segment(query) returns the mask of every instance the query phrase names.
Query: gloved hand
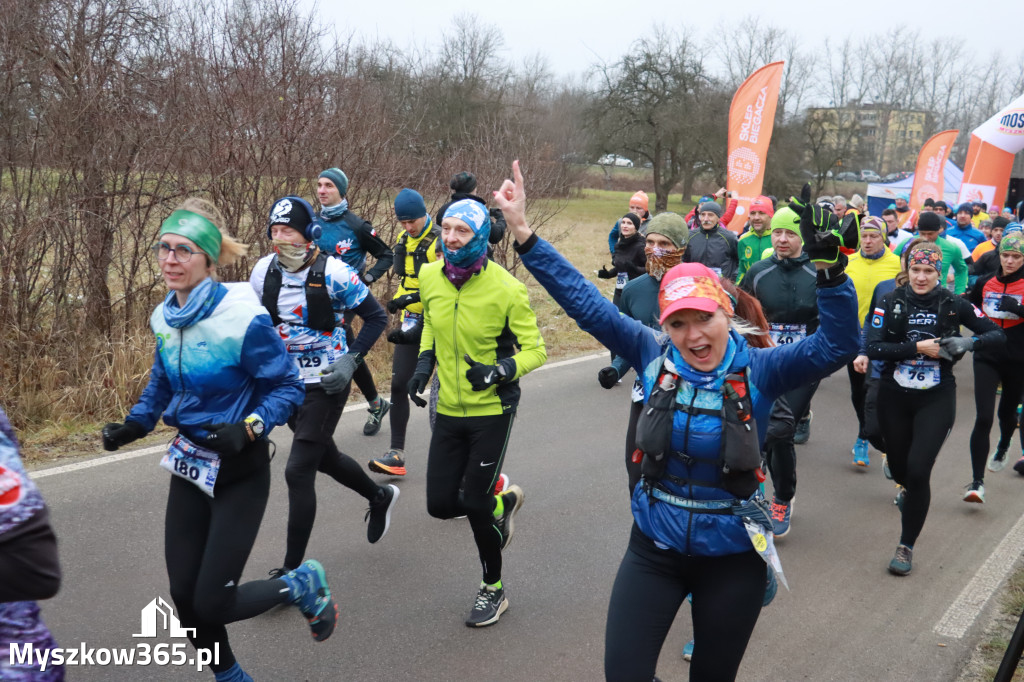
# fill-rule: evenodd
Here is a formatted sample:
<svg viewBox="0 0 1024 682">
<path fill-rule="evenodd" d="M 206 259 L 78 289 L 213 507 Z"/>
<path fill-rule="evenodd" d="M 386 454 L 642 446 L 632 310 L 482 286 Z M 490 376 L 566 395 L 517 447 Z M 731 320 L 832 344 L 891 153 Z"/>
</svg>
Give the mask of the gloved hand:
<svg viewBox="0 0 1024 682">
<path fill-rule="evenodd" d="M 611 279 L 617 277 L 617 272 L 614 270 L 610 270 L 603 266 L 597 273 L 598 277 L 602 279 Z"/>
<path fill-rule="evenodd" d="M 123 423 L 109 423 L 104 426 L 102 430 L 103 448 L 107 451 L 115 451 L 120 447 L 128 444 L 146 435 L 147 432 L 144 426 L 137 422 L 128 420 Z"/>
<path fill-rule="evenodd" d="M 373 274 L 369 272 L 366 272 L 360 277 L 364 284 L 368 285 L 375 281 L 375 278 Z"/>
<path fill-rule="evenodd" d="M 417 325 L 405 332 L 401 328 L 390 331 L 386 338 L 388 342 L 400 345 L 418 345 L 422 334 L 422 325 Z"/>
<path fill-rule="evenodd" d="M 350 353 L 346 353 L 339 358 L 325 370 L 321 378 L 321 385 L 327 394 L 337 394 L 343 391 L 350 381 L 359 363 L 355 355 Z"/>
<path fill-rule="evenodd" d="M 465 374 L 474 391 L 481 391 L 500 383 L 504 383 L 514 377 L 516 370 L 515 360 L 511 358 L 505 358 L 498 361 L 497 365 L 485 365 L 471 359 L 467 353 L 464 358 L 469 367 Z"/>
<path fill-rule="evenodd" d="M 431 375 L 422 373 L 415 373 L 409 381 L 407 385 L 407 390 L 410 400 L 419 407 L 425 407 L 428 403 L 418 396 L 425 391 Z"/>
<path fill-rule="evenodd" d="M 244 421 L 235 423 L 201 423 L 200 428 L 207 430 L 208 434 L 204 439 L 204 445 L 225 456 L 231 456 L 239 454 L 251 441 L 246 423 Z"/>
<path fill-rule="evenodd" d="M 805 207 L 810 204 L 811 198 L 811 187 L 810 183 L 806 183 L 802 188 L 799 198 L 795 197 L 791 197 L 789 204 L 789 208 L 794 211 L 797 215 L 802 215 Z"/>
<path fill-rule="evenodd" d="M 1019 316 L 1024 317 L 1024 306 L 1013 297 L 1008 295 L 1003 295 L 998 303 L 998 311 L 1011 313 Z"/>
<path fill-rule="evenodd" d="M 939 357 L 946 360 L 953 362 L 959 359 L 968 351 L 972 350 L 975 342 L 974 337 L 968 338 L 957 336 L 943 338 L 940 341 Z"/>
<path fill-rule="evenodd" d="M 817 205 L 806 205 L 803 210 L 800 223 L 800 229 L 804 244 L 804 249 L 812 262 L 837 263 L 839 259 L 840 247 L 856 248 L 859 242 L 859 234 L 856 224 L 856 219 L 844 220 L 842 226 L 836 215 L 828 208 Z"/>
<path fill-rule="evenodd" d="M 420 301 L 420 292 L 415 292 L 402 295 L 392 299 L 387 304 L 387 309 L 389 313 L 394 314 L 400 309 L 404 309 L 409 305 Z"/>
<path fill-rule="evenodd" d="M 607 366 L 598 371 L 598 380 L 601 386 L 606 389 L 610 389 L 614 387 L 620 378 L 618 371 L 614 366 Z"/>
</svg>

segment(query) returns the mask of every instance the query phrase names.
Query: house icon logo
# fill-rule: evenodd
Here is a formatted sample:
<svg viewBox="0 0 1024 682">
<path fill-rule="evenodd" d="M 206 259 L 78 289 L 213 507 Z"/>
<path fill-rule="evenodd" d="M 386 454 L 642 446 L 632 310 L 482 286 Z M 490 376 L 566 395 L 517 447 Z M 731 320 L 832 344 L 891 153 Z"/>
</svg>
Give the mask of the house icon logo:
<svg viewBox="0 0 1024 682">
<path fill-rule="evenodd" d="M 166 631 L 171 638 L 187 637 L 190 633 L 195 636 L 195 628 L 182 628 L 178 619 L 174 614 L 172 606 L 161 597 L 157 597 L 141 610 L 141 632 L 132 636 L 138 638 L 156 638 L 160 630 Z"/>
</svg>

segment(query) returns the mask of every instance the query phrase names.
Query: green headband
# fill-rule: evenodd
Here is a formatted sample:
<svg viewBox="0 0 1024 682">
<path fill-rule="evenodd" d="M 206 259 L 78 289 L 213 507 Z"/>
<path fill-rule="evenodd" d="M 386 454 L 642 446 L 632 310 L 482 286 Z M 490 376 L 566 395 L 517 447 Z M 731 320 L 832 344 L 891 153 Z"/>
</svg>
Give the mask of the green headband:
<svg viewBox="0 0 1024 682">
<path fill-rule="evenodd" d="M 1024 235 L 1020 232 L 1013 232 L 1003 237 L 1000 243 L 999 252 L 1014 252 L 1024 254 Z"/>
<path fill-rule="evenodd" d="M 204 217 L 191 211 L 179 209 L 173 212 L 161 225 L 160 236 L 167 234 L 175 234 L 191 240 L 216 263 L 219 258 L 222 240 L 221 232 L 214 224 Z"/>
</svg>

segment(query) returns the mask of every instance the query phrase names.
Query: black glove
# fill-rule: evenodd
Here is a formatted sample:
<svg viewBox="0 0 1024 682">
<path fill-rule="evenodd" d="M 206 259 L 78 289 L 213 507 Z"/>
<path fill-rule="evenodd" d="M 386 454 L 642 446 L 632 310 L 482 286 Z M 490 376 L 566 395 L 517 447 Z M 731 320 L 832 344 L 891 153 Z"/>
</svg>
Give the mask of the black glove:
<svg viewBox="0 0 1024 682">
<path fill-rule="evenodd" d="M 939 343 L 940 344 L 939 357 L 948 361 L 954 362 L 963 356 L 967 351 L 972 350 L 975 342 L 974 337 L 967 338 L 958 336 L 942 338 Z"/>
<path fill-rule="evenodd" d="M 498 384 L 507 382 L 515 377 L 516 365 L 514 358 L 506 358 L 498 361 L 497 365 L 485 365 L 471 359 L 467 353 L 464 358 L 470 368 L 465 373 L 474 391 L 481 391 Z"/>
<path fill-rule="evenodd" d="M 420 292 L 415 292 L 399 296 L 392 299 L 387 303 L 387 309 L 389 313 L 394 314 L 400 309 L 404 309 L 409 305 L 420 301 Z"/>
<path fill-rule="evenodd" d="M 351 353 L 346 353 L 339 358 L 326 369 L 321 378 L 321 385 L 327 394 L 337 394 L 343 391 L 350 381 L 359 363 L 357 356 Z"/>
<path fill-rule="evenodd" d="M 252 442 L 249 436 L 249 431 L 244 421 L 243 421 L 235 423 L 204 423 L 198 427 L 209 431 L 208 435 L 204 439 L 204 444 L 211 449 L 225 456 L 231 456 L 239 454 L 248 445 Z"/>
<path fill-rule="evenodd" d="M 375 278 L 373 274 L 369 272 L 367 272 L 360 277 L 364 284 L 368 285 L 375 281 Z"/>
<path fill-rule="evenodd" d="M 802 215 L 805 207 L 809 205 L 811 200 L 811 187 L 810 183 L 806 183 L 802 188 L 799 198 L 795 197 L 790 197 L 789 208 L 792 210 L 798 215 Z"/>
<path fill-rule="evenodd" d="M 617 277 L 617 272 L 614 270 L 610 270 L 603 266 L 597 273 L 598 277 L 604 279 L 611 279 Z"/>
<path fill-rule="evenodd" d="M 144 426 L 137 422 L 128 420 L 123 423 L 109 423 L 104 426 L 102 430 L 103 448 L 107 451 L 115 451 L 120 447 L 128 444 L 146 435 L 147 432 Z"/>
<path fill-rule="evenodd" d="M 410 400 L 419 407 L 424 407 L 428 404 L 418 395 L 424 392 L 430 379 L 430 375 L 422 373 L 415 373 L 409 381 L 407 385 L 407 390 Z"/>
<path fill-rule="evenodd" d="M 418 345 L 422 334 L 422 325 L 416 325 L 411 329 L 404 331 L 399 328 L 391 331 L 386 338 L 388 342 L 398 345 Z"/>
<path fill-rule="evenodd" d="M 620 378 L 618 371 L 614 366 L 607 366 L 598 371 L 598 380 L 601 386 L 606 389 L 610 389 L 614 387 Z"/>
<path fill-rule="evenodd" d="M 855 248 L 859 241 L 855 220 L 844 221 L 842 227 L 837 216 L 828 208 L 817 205 L 806 205 L 803 210 L 800 223 L 800 229 L 804 244 L 804 250 L 812 262 L 837 263 L 840 255 L 840 246 Z"/>
<path fill-rule="evenodd" d="M 998 303 L 997 309 L 1001 312 L 1006 312 L 1024 317 L 1024 306 L 1013 297 L 1008 295 L 1003 295 Z"/>
</svg>

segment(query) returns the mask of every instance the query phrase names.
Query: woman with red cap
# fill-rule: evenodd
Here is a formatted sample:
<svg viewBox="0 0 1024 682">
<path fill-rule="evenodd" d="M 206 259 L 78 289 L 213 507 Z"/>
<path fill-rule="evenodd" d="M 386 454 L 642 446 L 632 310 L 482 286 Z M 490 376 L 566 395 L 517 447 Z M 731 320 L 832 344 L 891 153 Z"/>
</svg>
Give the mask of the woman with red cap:
<svg viewBox="0 0 1024 682">
<path fill-rule="evenodd" d="M 783 392 L 828 375 L 853 357 L 858 345 L 855 293 L 843 270 L 838 247 L 856 245 L 856 236 L 842 231 L 834 214 L 798 201 L 806 247 L 817 271 L 821 331 L 798 342 L 774 348 L 752 348 L 741 335 L 752 330 L 750 324 L 734 316 L 734 305 L 715 273 L 700 263 L 683 263 L 666 272 L 659 286 L 660 332 L 621 315 L 562 255 L 531 231 L 526 221 L 523 179 L 516 161 L 513 166 L 514 182 L 507 179 L 496 195 L 524 265 L 576 322 L 644 375 L 645 406 L 637 427 L 637 444 L 642 453 L 642 478 L 631 499 L 635 525 L 612 591 L 606 630 L 605 673 L 608 680 L 652 680 L 660 650 L 682 601 L 692 593 L 693 633 L 699 643 L 692 660 L 691 679 L 734 679 L 766 594 L 768 562 L 779 570 L 766 504 L 757 484 L 762 477 L 761 452 L 772 404 Z"/>
</svg>

